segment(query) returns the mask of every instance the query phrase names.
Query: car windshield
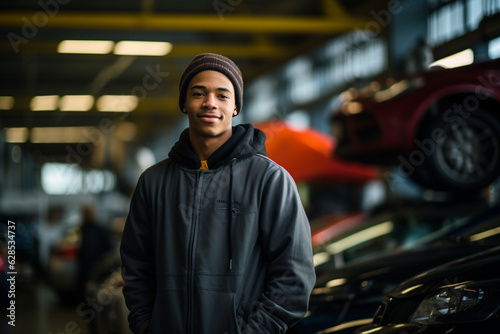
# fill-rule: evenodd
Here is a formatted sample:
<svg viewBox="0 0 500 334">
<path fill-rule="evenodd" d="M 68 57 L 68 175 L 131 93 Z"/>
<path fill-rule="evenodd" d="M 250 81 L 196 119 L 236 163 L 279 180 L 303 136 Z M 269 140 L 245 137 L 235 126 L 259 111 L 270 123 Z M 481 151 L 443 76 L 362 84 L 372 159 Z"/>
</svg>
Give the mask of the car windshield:
<svg viewBox="0 0 500 334">
<path fill-rule="evenodd" d="M 336 235 L 316 247 L 314 251 L 315 266 L 317 271 L 339 268 L 349 263 L 382 253 L 402 249 L 408 249 L 438 241 L 450 236 L 454 232 L 476 222 L 471 218 L 478 212 L 477 208 L 467 208 L 414 207 L 406 209 L 389 210 L 379 213 L 371 214 L 364 220 L 352 226 L 352 228 L 342 234 Z M 477 238 L 481 238 L 481 230 L 475 232 Z"/>
</svg>

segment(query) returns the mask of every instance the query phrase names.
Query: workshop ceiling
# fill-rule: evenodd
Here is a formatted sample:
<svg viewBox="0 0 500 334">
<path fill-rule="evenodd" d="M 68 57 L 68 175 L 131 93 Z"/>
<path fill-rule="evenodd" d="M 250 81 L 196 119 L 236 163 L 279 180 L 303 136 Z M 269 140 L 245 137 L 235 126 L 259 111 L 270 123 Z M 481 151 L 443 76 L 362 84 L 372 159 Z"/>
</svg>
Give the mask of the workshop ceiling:
<svg viewBox="0 0 500 334">
<path fill-rule="evenodd" d="M 177 106 L 178 82 L 181 72 L 194 55 L 205 52 L 219 53 L 228 56 L 240 66 L 246 83 L 264 73 L 271 71 L 297 55 L 307 53 L 339 34 L 364 26 L 370 19 L 370 11 L 386 6 L 386 1 L 284 0 L 208 0 L 182 1 L 148 0 L 19 0 L 0 2 L 0 30 L 2 38 L 0 44 L 0 96 L 13 96 L 16 100 L 11 110 L 0 110 L 0 127 L 41 127 L 94 126 L 104 119 L 124 118 L 139 125 L 138 140 L 145 140 L 153 127 L 170 122 L 181 116 Z M 43 111 L 31 111 L 30 104 L 32 97 L 41 95 L 90 95 L 96 98 L 103 95 L 137 95 L 139 103 L 136 109 L 128 115 L 121 113 L 100 112 L 94 107 L 85 112 Z M 164 56 L 133 56 L 109 54 L 63 54 L 56 51 L 61 40 L 160 41 L 172 43 L 171 52 Z"/>
</svg>

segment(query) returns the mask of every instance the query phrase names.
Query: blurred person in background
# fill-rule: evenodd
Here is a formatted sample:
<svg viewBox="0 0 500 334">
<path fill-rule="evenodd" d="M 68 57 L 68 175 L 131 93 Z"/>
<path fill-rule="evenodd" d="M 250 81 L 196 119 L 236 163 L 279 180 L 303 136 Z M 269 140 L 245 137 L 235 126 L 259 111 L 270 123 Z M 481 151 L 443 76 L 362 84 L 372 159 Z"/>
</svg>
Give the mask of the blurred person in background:
<svg viewBox="0 0 500 334">
<path fill-rule="evenodd" d="M 183 132 L 166 159 L 149 168 L 140 177 L 133 196 L 121 243 L 122 273 L 125 283 L 123 291 L 130 312 L 129 319 L 130 328 L 135 333 L 283 333 L 306 314 L 309 296 L 315 282 L 311 242 L 310 227 L 293 180 L 285 170 L 266 157 L 265 134 L 249 124 L 232 126 L 232 118 L 242 110 L 243 82 L 240 70 L 229 58 L 215 54 L 200 54 L 187 65 L 180 79 L 179 108 L 188 117 L 189 127 Z"/>
<path fill-rule="evenodd" d="M 81 245 L 78 254 L 79 271 L 78 280 L 78 292 L 81 296 L 85 296 L 85 287 L 92 271 L 103 257 L 114 248 L 110 231 L 106 228 L 98 224 L 96 214 L 95 208 L 92 204 L 87 204 L 82 207 L 81 213 L 82 217 L 81 234 Z"/>
</svg>

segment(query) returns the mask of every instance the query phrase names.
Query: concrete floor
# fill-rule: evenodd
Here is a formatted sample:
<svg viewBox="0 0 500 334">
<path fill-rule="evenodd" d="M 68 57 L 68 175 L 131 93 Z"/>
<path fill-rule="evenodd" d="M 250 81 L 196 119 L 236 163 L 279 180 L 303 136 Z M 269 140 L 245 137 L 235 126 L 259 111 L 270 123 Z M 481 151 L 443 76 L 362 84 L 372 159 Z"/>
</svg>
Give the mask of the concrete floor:
<svg viewBox="0 0 500 334">
<path fill-rule="evenodd" d="M 0 310 L 0 333 L 5 334 L 91 334 L 88 325 L 83 317 L 79 313 L 76 305 L 71 305 L 63 303 L 58 296 L 47 284 L 40 280 L 33 279 L 29 281 L 16 281 L 15 309 L 15 327 L 8 324 L 10 320 L 7 316 L 7 311 L 5 307 Z"/>
</svg>

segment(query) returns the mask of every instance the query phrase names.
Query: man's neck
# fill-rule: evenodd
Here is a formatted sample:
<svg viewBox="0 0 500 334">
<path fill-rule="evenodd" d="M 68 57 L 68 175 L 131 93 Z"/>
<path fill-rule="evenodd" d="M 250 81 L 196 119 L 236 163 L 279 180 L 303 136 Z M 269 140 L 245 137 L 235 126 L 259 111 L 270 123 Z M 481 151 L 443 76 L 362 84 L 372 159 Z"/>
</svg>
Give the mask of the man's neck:
<svg viewBox="0 0 500 334">
<path fill-rule="evenodd" d="M 206 160 L 220 147 L 231 137 L 232 131 L 229 136 L 213 137 L 209 138 L 197 136 L 190 133 L 190 139 L 191 145 L 194 151 L 200 160 L 201 161 Z"/>
</svg>

